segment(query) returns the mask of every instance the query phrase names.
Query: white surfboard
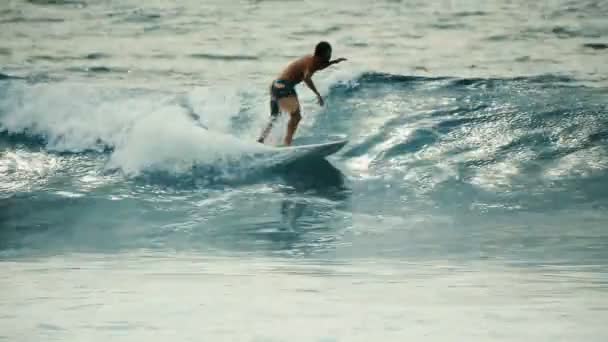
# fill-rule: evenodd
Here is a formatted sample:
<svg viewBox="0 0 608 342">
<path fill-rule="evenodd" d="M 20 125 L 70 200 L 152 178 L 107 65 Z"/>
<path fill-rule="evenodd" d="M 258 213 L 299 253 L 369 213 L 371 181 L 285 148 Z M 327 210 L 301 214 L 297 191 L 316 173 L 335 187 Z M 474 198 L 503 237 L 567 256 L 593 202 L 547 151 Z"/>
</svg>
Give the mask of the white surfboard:
<svg viewBox="0 0 608 342">
<path fill-rule="evenodd" d="M 311 158 L 324 158 L 337 152 L 347 144 L 348 140 L 344 139 L 335 141 L 316 144 L 300 145 L 284 147 L 278 147 L 272 149 L 280 156 L 281 163 L 294 162 L 300 160 Z"/>
</svg>

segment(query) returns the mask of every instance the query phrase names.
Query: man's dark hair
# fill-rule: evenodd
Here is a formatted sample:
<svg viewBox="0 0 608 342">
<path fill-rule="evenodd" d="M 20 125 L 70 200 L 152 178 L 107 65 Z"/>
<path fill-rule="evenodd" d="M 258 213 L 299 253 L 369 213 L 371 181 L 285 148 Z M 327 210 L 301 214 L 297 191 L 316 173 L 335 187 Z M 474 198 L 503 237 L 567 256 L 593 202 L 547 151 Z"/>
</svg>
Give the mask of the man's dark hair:
<svg viewBox="0 0 608 342">
<path fill-rule="evenodd" d="M 321 41 L 316 45 L 314 55 L 320 57 L 325 58 L 329 58 L 331 55 L 332 50 L 331 45 L 327 42 L 325 41 Z"/>
</svg>

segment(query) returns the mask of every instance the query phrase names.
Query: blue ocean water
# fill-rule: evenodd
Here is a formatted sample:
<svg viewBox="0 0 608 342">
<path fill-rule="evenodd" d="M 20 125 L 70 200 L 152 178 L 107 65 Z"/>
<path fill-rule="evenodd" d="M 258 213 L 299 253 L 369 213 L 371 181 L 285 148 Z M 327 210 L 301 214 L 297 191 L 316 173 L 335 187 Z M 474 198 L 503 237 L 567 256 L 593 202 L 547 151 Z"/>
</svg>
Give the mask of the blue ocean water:
<svg viewBox="0 0 608 342">
<path fill-rule="evenodd" d="M 241 340 L 245 341 L 460 340 L 605 340 L 608 334 L 604 323 L 608 309 L 608 64 L 608 4 L 604 1 L 398 1 L 327 3 L 319 1 L 177 1 L 171 2 L 9 0 L 0 4 L 0 261 L 0 340 Z M 335 56 L 349 60 L 314 76 L 327 104 L 319 108 L 310 90 L 298 85 L 304 115 L 294 144 L 350 139 L 344 149 L 329 158 L 286 165 L 254 142 L 268 118 L 268 84 L 291 59 L 311 51 L 320 39 L 332 42 Z M 283 136 L 287 119 L 282 116 L 269 141 L 276 142 Z"/>
</svg>

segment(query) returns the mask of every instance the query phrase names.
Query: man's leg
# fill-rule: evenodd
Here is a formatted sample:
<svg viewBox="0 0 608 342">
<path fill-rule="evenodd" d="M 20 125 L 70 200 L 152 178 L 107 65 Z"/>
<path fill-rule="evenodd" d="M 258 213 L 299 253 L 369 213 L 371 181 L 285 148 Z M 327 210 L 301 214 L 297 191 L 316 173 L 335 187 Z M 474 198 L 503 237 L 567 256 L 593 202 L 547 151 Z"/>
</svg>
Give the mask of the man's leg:
<svg viewBox="0 0 608 342">
<path fill-rule="evenodd" d="M 260 137 L 256 142 L 263 143 L 267 136 L 270 132 L 272 128 L 274 123 L 278 117 L 279 113 L 279 107 L 276 100 L 272 99 L 271 98 L 270 105 L 270 112 L 271 118 L 265 129 L 263 131 Z"/>
<path fill-rule="evenodd" d="M 276 116 L 272 116 L 274 117 L 271 117 L 270 121 L 265 128 L 260 136 L 257 141 L 259 143 L 264 143 L 265 140 L 267 136 L 270 132 L 277 117 Z"/>
<path fill-rule="evenodd" d="M 286 112 L 290 113 L 290 118 L 287 127 L 287 132 L 284 141 L 285 146 L 290 146 L 292 142 L 294 134 L 301 119 L 300 108 L 299 102 L 297 96 L 288 96 L 290 97 L 283 98 L 279 100 L 279 104 L 281 109 Z"/>
</svg>

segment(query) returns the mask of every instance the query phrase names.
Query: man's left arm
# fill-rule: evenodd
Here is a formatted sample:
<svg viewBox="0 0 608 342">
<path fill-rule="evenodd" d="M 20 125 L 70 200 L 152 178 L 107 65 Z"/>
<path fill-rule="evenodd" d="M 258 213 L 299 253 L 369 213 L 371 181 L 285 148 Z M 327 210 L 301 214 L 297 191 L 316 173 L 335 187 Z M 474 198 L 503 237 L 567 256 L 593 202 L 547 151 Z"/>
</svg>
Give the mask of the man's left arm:
<svg viewBox="0 0 608 342">
<path fill-rule="evenodd" d="M 329 62 L 329 65 L 337 64 L 339 63 L 348 60 L 345 58 L 340 58 L 333 60 Z"/>
<path fill-rule="evenodd" d="M 339 63 L 348 60 L 345 58 L 337 58 L 339 59 L 332 60 L 326 63 L 327 64 L 320 66 L 322 67 L 318 69 L 321 70 L 322 70 L 334 64 L 338 64 Z"/>
</svg>

